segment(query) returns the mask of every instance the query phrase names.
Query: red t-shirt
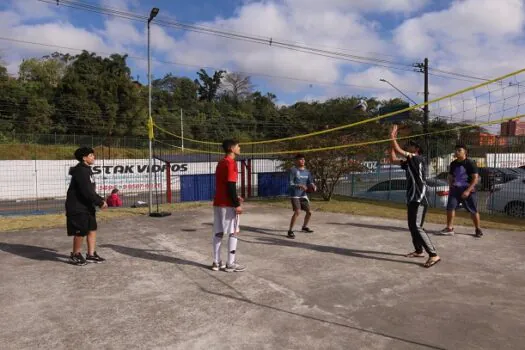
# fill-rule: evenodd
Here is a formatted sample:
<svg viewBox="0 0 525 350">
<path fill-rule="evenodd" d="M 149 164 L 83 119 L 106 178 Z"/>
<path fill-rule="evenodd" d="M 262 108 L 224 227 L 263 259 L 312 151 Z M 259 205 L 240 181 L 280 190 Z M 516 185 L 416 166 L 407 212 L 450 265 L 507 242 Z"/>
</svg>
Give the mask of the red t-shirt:
<svg viewBox="0 0 525 350">
<path fill-rule="evenodd" d="M 238 170 L 236 161 L 230 157 L 226 155 L 217 165 L 215 174 L 216 190 L 213 205 L 221 207 L 233 207 L 233 204 L 228 192 L 228 182 L 237 182 L 238 174 Z"/>
</svg>

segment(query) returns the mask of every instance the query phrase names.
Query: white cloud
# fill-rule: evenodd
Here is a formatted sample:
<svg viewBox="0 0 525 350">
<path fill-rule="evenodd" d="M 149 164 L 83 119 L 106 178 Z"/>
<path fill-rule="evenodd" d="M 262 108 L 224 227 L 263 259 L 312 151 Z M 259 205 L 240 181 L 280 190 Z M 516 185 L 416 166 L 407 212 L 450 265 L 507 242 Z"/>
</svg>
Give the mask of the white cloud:
<svg viewBox="0 0 525 350">
<path fill-rule="evenodd" d="M 484 77 L 494 77 L 522 67 L 525 48 L 521 44 L 524 38 L 525 11 L 522 0 L 457 0 L 444 10 L 424 12 L 429 0 L 262 0 L 244 2 L 231 17 L 196 24 L 203 26 L 272 39 L 273 45 L 264 45 L 190 32 L 182 32 L 152 24 L 152 55 L 158 59 L 246 72 L 252 72 L 332 83 L 343 83 L 378 87 L 369 89 L 325 85 L 321 88 L 316 84 L 315 96 L 307 90 L 308 83 L 268 78 L 264 85 L 279 91 L 283 100 L 290 100 L 286 93 L 297 92 L 306 99 L 327 99 L 331 97 L 357 95 L 385 98 L 404 97 L 379 79 L 387 79 L 417 102 L 422 102 L 423 78 L 420 74 L 361 64 L 275 47 L 275 42 L 299 43 L 325 50 L 340 51 L 359 56 L 372 56 L 399 62 L 419 62 L 425 57 L 430 58 L 430 67 Z M 10 9 L 0 13 L 0 31 L 7 36 L 22 40 L 84 49 L 96 52 L 128 52 L 137 56 L 146 57 L 146 25 L 115 18 L 107 18 L 99 28 L 75 26 L 68 21 L 67 12 L 57 11 L 54 7 L 31 0 L 18 1 L 12 0 Z M 56 49 L 0 41 L 0 50 L 12 52 L 6 59 L 11 73 L 23 56 L 46 54 Z M 430 76 L 430 100 L 475 83 Z M 108 7 L 137 12 L 141 5 L 138 0 L 99 0 L 99 4 Z M 390 33 L 384 33 L 386 25 L 378 20 L 386 17 L 402 23 Z M 454 112 L 456 107 L 446 106 L 447 100 L 432 107 L 437 110 Z M 156 72 L 174 68 L 154 62 Z M 136 61 L 136 66 L 144 71 L 146 61 Z M 468 105 L 473 95 L 464 95 L 461 100 Z M 198 68 L 191 66 L 188 71 L 195 72 Z"/>
<path fill-rule="evenodd" d="M 418 11 L 426 6 L 431 1 L 427 0 L 354 0 L 350 1 L 346 0 L 327 0 L 323 1 L 313 0 L 282 0 L 286 3 L 293 7 L 301 7 L 307 9 L 317 10 L 325 8 L 331 8 L 337 10 L 352 11 L 375 12 L 399 12 L 406 13 Z"/>
<path fill-rule="evenodd" d="M 57 14 L 52 7 L 45 3 L 37 1 L 31 0 L 11 0 L 12 9 L 25 19 L 38 19 L 54 17 Z"/>
</svg>

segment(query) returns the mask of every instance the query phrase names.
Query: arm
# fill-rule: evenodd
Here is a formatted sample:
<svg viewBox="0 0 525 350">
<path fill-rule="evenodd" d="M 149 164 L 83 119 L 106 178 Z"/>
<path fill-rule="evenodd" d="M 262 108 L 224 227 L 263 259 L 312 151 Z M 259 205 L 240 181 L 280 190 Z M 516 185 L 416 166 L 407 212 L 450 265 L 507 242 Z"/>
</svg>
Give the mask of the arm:
<svg viewBox="0 0 525 350">
<path fill-rule="evenodd" d="M 84 171 L 78 171 L 76 175 L 77 177 L 77 182 L 79 190 L 81 195 L 88 200 L 94 205 L 99 207 L 103 207 L 105 203 L 104 199 L 97 194 L 91 181 L 89 171 L 88 173 L 87 169 Z"/>
<path fill-rule="evenodd" d="M 397 135 L 398 129 L 397 125 L 393 125 L 390 133 L 390 137 L 392 146 L 392 152 L 402 155 L 405 157 L 407 157 L 411 156 L 411 154 L 400 147 L 397 141 Z"/>
<path fill-rule="evenodd" d="M 306 187 L 300 184 L 296 184 L 295 181 L 296 176 L 296 172 L 293 169 L 295 168 L 291 168 L 289 172 L 289 184 L 291 188 L 299 188 L 305 191 Z"/>
<path fill-rule="evenodd" d="M 396 153 L 393 147 L 392 149 L 391 147 L 390 152 L 390 162 L 393 164 L 399 165 L 401 164 L 401 160 L 398 158 L 397 157 Z"/>
<path fill-rule="evenodd" d="M 123 205 L 122 199 L 121 198 L 117 196 L 117 206 L 120 207 Z"/>
<path fill-rule="evenodd" d="M 314 192 L 315 192 L 317 188 L 314 182 L 313 177 L 310 171 L 308 177 L 307 182 L 307 186 L 311 185 Z"/>
<path fill-rule="evenodd" d="M 470 180 L 469 186 L 466 191 L 467 193 L 467 190 L 469 194 L 474 190 L 476 185 L 477 185 L 479 178 L 478 169 L 476 164 L 472 162 L 469 170 L 472 177 L 471 182 Z"/>
<path fill-rule="evenodd" d="M 236 182 L 230 182 L 229 180 L 228 185 L 228 193 L 232 202 L 234 207 L 236 208 L 241 206 L 240 202 L 239 197 L 237 194 L 236 186 Z"/>
<path fill-rule="evenodd" d="M 236 165 L 233 161 L 228 163 L 227 180 L 228 190 L 228 194 L 232 203 L 235 208 L 239 208 L 241 206 L 239 197 L 237 194 L 236 185 L 238 172 L 237 174 Z"/>
</svg>

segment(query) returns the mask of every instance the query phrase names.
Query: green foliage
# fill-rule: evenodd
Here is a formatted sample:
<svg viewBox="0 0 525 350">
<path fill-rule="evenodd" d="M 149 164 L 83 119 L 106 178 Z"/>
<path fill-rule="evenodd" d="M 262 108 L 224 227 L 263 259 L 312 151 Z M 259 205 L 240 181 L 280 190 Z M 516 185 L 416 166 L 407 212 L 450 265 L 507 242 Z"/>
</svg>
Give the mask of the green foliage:
<svg viewBox="0 0 525 350">
<path fill-rule="evenodd" d="M 23 61 L 19 68 L 19 79 L 10 78 L 5 68 L 0 65 L 0 133 L 7 135 L 14 133 L 35 133 L 81 134 L 107 137 L 114 136 L 130 136 L 145 137 L 148 114 L 148 88 L 135 81 L 127 64 L 127 56 L 115 54 L 105 58 L 85 51 L 74 56 L 55 53 L 39 58 L 33 58 Z M 249 76 L 241 73 L 218 71 L 209 74 L 205 69 L 196 72 L 197 79 L 175 76 L 171 73 L 152 81 L 152 116 L 156 124 L 174 134 L 181 134 L 181 109 L 183 114 L 184 136 L 198 140 L 219 141 L 228 137 L 236 137 L 242 141 L 279 138 L 322 130 L 371 118 L 377 115 L 380 106 L 387 107 L 404 102 L 399 99 L 385 101 L 359 96 L 335 98 L 322 102 L 299 102 L 289 106 L 278 107 L 277 96 L 270 92 L 256 91 Z M 324 146 L 332 144 L 386 138 L 388 124 L 375 123 L 373 127 L 369 124 L 320 137 L 320 141 L 271 146 L 285 148 L 311 146 L 317 143 Z M 422 112 L 414 109 L 410 114 L 410 118 L 401 124 L 412 133 L 422 132 Z M 367 149 L 367 158 L 378 159 L 383 158 L 384 146 Z M 450 134 L 442 146 L 435 148 L 434 154 L 443 154 L 457 136 Z M 436 121 L 431 124 L 431 131 L 454 126 L 445 122 Z M 360 99 L 366 99 L 369 110 L 364 112 L 354 108 Z M 172 138 L 157 130 L 156 138 Z M 430 139 L 434 144 L 443 139 L 441 135 Z M 348 148 L 344 154 L 352 157 L 352 151 Z"/>
</svg>

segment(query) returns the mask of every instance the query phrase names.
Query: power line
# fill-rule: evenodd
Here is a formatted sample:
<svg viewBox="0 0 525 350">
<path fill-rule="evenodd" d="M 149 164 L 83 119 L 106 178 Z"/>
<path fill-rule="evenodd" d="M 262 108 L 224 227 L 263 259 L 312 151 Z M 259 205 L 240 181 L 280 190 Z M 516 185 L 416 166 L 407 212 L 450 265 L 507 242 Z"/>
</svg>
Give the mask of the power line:
<svg viewBox="0 0 525 350">
<path fill-rule="evenodd" d="M 348 54 L 341 52 L 320 49 L 303 45 L 291 44 L 268 37 L 257 36 L 258 37 L 215 29 L 213 28 L 183 23 L 182 22 L 159 19 L 154 22 L 157 25 L 190 31 L 243 41 L 295 50 L 327 57 L 338 58 L 357 63 L 375 65 L 375 63 L 389 64 L 396 66 L 411 67 L 410 64 L 396 62 L 374 57 L 368 57 Z M 61 0 L 60 4 L 67 7 L 99 13 L 136 21 L 144 22 L 146 17 L 138 14 L 92 5 L 79 1 L 65 0 Z M 50 4 L 55 4 L 54 0 L 37 0 Z"/>
<path fill-rule="evenodd" d="M 389 88 L 385 88 L 380 86 L 370 86 L 353 84 L 321 81 L 317 80 L 298 78 L 294 77 L 273 75 L 264 73 L 255 72 L 239 71 L 240 73 L 256 77 L 264 77 L 274 79 L 288 80 L 312 83 L 323 85 L 349 87 L 362 89 L 383 90 L 394 90 Z M 0 40 L 40 46 L 81 52 L 88 50 L 57 45 L 17 39 L 5 37 L 0 37 Z M 181 62 L 153 59 L 153 61 L 160 63 L 179 66 L 185 66 L 198 68 L 220 70 L 218 67 L 207 66 L 203 66 Z M 127 55 L 131 59 L 144 61 L 148 58 L 137 56 L 133 56 Z M 110 56 L 112 53 L 97 51 L 98 54 Z M 408 91 L 414 93 L 418 93 L 415 91 Z"/>
<path fill-rule="evenodd" d="M 346 54 L 340 51 L 332 51 L 311 47 L 304 45 L 297 45 L 297 42 L 289 41 L 277 40 L 271 37 L 255 36 L 237 32 L 225 31 L 209 27 L 201 26 L 170 20 L 158 19 L 155 24 L 190 31 L 233 39 L 257 43 L 266 45 L 275 46 L 296 51 L 314 54 L 326 57 L 342 59 L 356 63 L 376 65 L 393 69 L 400 69 L 396 67 L 391 66 L 395 66 L 412 67 L 409 64 L 396 62 L 375 57 L 368 57 Z M 67 7 L 89 11 L 132 20 L 144 22 L 147 18 L 146 16 L 113 8 L 103 7 L 96 6 L 82 1 L 66 0 L 61 0 L 61 4 Z M 470 75 L 435 69 L 435 71 L 454 76 L 473 79 L 477 80 L 488 81 L 488 79 L 481 78 Z M 45 3 L 54 4 L 54 0 L 37 0 Z M 408 71 L 407 69 L 401 69 Z"/>
</svg>

